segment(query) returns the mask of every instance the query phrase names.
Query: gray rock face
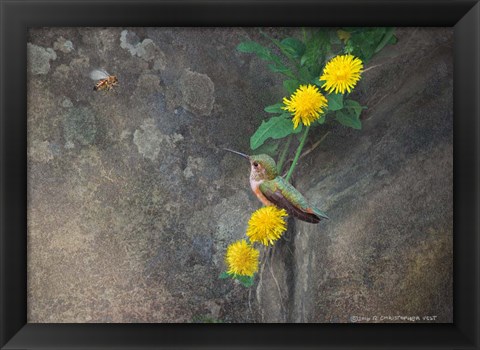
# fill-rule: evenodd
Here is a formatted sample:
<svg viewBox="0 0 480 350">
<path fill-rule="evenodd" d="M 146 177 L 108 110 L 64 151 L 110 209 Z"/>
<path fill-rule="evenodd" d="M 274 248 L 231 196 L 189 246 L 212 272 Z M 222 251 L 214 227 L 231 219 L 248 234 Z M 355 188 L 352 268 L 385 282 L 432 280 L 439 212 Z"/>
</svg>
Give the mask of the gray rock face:
<svg viewBox="0 0 480 350">
<path fill-rule="evenodd" d="M 282 78 L 269 72 L 262 61 L 234 50 L 238 43 L 248 38 L 262 40 L 255 29 L 173 28 L 57 28 L 30 30 L 29 41 L 28 118 L 28 322 L 350 322 L 352 316 L 437 316 L 436 322 L 452 322 L 452 31 L 436 29 L 398 29 L 399 43 L 383 51 L 368 64 L 376 67 L 366 72 L 355 93 L 361 103 L 368 106 L 362 132 L 333 127 L 323 143 L 303 159 L 295 174 L 295 185 L 332 218 L 315 226 L 290 220 L 288 233 L 274 248 L 262 252 L 262 260 L 255 286 L 250 289 L 217 277 L 225 269 L 224 256 L 227 245 L 244 237 L 249 217 L 260 205 L 248 187 L 248 164 L 218 148 L 227 147 L 248 152 L 249 138 L 264 117 L 263 108 L 283 98 Z M 119 85 L 112 92 L 94 91 L 88 72 L 101 67 L 119 78 Z M 272 34 L 282 36 L 296 29 L 274 29 Z M 322 130 L 310 142 L 323 136 Z"/>
</svg>

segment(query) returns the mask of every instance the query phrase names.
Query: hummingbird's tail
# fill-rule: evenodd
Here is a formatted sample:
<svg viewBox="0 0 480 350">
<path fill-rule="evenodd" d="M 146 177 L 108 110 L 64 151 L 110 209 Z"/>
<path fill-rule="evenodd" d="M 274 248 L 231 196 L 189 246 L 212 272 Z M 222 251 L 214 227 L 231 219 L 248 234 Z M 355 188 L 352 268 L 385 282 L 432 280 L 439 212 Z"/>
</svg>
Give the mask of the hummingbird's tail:
<svg viewBox="0 0 480 350">
<path fill-rule="evenodd" d="M 329 219 L 329 218 L 326 213 L 322 211 L 317 208 L 313 207 L 312 209 L 313 213 L 323 219 Z"/>
</svg>

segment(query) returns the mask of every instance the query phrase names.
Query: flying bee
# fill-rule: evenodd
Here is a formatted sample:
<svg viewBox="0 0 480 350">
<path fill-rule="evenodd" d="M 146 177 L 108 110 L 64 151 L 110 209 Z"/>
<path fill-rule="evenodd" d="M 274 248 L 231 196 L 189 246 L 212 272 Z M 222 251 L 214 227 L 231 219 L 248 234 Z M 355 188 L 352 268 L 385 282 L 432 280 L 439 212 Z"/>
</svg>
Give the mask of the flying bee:
<svg viewBox="0 0 480 350">
<path fill-rule="evenodd" d="M 93 80 L 98 81 L 95 85 L 93 89 L 94 91 L 107 90 L 107 91 L 113 89 L 114 86 L 118 85 L 118 78 L 115 76 L 110 74 L 104 70 L 94 69 L 90 74 L 90 78 Z"/>
</svg>

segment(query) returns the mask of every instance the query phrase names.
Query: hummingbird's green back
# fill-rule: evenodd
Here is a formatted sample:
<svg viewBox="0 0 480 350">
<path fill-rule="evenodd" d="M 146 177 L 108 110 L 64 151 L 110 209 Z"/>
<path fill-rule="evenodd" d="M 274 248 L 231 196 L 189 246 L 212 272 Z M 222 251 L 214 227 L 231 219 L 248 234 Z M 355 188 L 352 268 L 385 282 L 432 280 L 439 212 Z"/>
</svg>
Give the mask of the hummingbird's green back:
<svg viewBox="0 0 480 350">
<path fill-rule="evenodd" d="M 288 213 L 304 221 L 315 223 L 317 223 L 322 219 L 328 219 L 328 215 L 314 206 L 312 206 L 298 190 L 282 177 L 279 176 L 272 180 L 265 181 L 259 186 L 260 190 L 265 197 L 274 204 L 281 208 L 286 209 Z"/>
</svg>

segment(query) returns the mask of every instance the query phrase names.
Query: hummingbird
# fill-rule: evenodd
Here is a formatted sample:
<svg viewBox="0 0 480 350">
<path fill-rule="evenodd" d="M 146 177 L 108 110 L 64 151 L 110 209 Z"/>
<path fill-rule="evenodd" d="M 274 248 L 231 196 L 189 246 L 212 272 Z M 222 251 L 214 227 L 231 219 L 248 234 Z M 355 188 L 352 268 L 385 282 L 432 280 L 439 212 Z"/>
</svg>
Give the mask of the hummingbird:
<svg viewBox="0 0 480 350">
<path fill-rule="evenodd" d="M 302 194 L 298 190 L 282 177 L 278 175 L 276 164 L 273 158 L 265 154 L 255 155 L 250 156 L 230 149 L 224 148 L 224 150 L 237 154 L 249 160 L 251 168 L 250 175 L 250 185 L 252 190 L 258 199 L 265 205 L 273 205 L 286 210 L 288 214 L 293 216 L 300 220 L 311 223 L 317 223 L 324 219 L 328 219 L 326 213 L 309 204 Z"/>
</svg>

